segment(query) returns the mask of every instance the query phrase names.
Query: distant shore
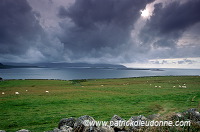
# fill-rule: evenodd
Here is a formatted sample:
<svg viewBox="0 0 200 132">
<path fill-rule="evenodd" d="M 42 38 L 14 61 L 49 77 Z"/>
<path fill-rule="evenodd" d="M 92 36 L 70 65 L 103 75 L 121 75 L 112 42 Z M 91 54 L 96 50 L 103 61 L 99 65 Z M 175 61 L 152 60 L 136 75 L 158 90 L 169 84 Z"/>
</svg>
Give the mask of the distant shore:
<svg viewBox="0 0 200 132">
<path fill-rule="evenodd" d="M 105 78 L 97 79 L 93 78 L 89 79 L 91 78 L 87 79 L 71 79 L 67 80 L 63 79 L 3 79 L 2 77 L 2 80 L 55 80 L 66 81 L 81 80 L 95 80 L 108 79 L 112 79 L 110 80 L 115 79 L 124 79 L 139 78 L 145 78 L 160 77 L 193 77 L 197 76 L 197 77 L 200 75 L 181 75 L 183 76 L 177 75 L 170 75 L 166 76 L 145 76 L 135 77 L 131 77 L 117 78 Z"/>
</svg>

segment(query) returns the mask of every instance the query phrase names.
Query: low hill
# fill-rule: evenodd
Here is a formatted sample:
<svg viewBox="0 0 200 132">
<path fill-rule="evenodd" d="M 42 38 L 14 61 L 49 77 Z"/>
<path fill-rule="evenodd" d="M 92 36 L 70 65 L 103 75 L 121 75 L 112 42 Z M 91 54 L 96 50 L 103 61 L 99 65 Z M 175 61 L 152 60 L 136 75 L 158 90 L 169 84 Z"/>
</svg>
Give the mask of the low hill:
<svg viewBox="0 0 200 132">
<path fill-rule="evenodd" d="M 4 69 L 15 68 L 37 68 L 38 66 L 24 65 L 5 65 L 1 63 L 0 64 L 0 69 Z"/>
<path fill-rule="evenodd" d="M 32 64 L 28 63 L 5 63 L 6 65 L 1 64 L 0 67 L 1 68 L 26 68 L 33 67 L 48 68 L 107 68 L 105 69 L 110 68 L 126 68 L 126 67 L 122 65 L 112 64 L 97 64 L 81 63 L 36 63 Z"/>
</svg>

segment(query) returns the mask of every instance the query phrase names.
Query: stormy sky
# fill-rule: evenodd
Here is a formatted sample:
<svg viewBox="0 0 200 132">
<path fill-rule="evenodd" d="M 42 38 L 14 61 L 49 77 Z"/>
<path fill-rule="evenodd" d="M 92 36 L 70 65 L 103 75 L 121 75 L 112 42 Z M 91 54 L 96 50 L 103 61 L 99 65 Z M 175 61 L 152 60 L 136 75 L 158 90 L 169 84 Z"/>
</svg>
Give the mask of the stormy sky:
<svg viewBox="0 0 200 132">
<path fill-rule="evenodd" d="M 150 60 L 155 59 L 191 58 L 200 58 L 200 0 L 1 0 L 0 5 L 0 62 L 78 62 L 101 63 L 144 63 Z"/>
</svg>

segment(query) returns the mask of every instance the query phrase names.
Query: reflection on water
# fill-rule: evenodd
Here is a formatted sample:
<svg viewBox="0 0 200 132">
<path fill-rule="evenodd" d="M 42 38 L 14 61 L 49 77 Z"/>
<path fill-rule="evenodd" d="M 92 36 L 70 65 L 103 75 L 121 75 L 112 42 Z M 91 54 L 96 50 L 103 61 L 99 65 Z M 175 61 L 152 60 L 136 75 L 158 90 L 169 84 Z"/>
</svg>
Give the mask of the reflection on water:
<svg viewBox="0 0 200 132">
<path fill-rule="evenodd" d="M 5 79 L 60 79 L 64 80 L 81 79 L 93 79 L 112 78 L 121 78 L 132 77 L 151 76 L 167 76 L 172 75 L 176 76 L 181 75 L 200 75 L 200 69 L 171 69 L 151 70 L 126 70 L 120 69 L 122 70 L 116 69 L 102 69 L 82 68 L 35 68 L 15 68 L 11 69 L 0 69 L 0 77 L 4 78 Z"/>
</svg>

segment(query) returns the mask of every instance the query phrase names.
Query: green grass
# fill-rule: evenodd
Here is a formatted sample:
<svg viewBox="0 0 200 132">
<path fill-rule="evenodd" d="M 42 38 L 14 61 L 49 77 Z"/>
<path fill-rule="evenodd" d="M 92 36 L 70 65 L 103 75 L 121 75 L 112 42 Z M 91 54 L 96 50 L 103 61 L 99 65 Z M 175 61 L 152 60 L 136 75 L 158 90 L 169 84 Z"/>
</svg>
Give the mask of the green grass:
<svg viewBox="0 0 200 132">
<path fill-rule="evenodd" d="M 129 119 L 131 116 L 157 114 L 166 115 L 173 112 L 181 112 L 190 108 L 200 108 L 200 76 L 187 76 L 183 77 L 175 76 L 176 77 L 168 76 L 166 77 L 146 77 L 136 78 L 114 79 L 83 80 L 82 81 L 76 80 L 71 81 L 51 80 L 9 80 L 0 82 L 0 126 L 0 130 L 5 130 L 10 132 L 22 129 L 28 129 L 34 132 L 40 132 L 50 130 L 56 127 L 60 119 L 64 118 L 73 117 L 77 118 L 83 115 L 90 115 L 96 120 L 103 120 L 108 121 L 115 113 L 125 119 Z M 185 83 L 188 88 L 179 88 L 179 85 L 183 86 Z M 15 95 L 16 91 L 20 93 L 19 95 Z M 46 93 L 47 89 L 50 93 Z M 3 96 L 2 92 L 6 92 Z M 157 87 L 154 86 L 161 86 L 161 88 Z M 174 89 L 173 86 L 177 86 Z"/>
</svg>

